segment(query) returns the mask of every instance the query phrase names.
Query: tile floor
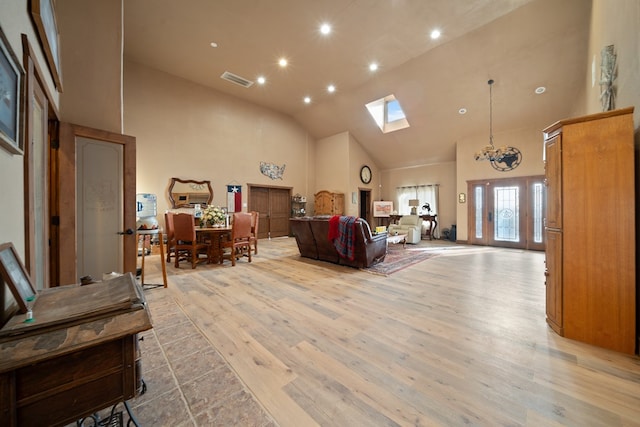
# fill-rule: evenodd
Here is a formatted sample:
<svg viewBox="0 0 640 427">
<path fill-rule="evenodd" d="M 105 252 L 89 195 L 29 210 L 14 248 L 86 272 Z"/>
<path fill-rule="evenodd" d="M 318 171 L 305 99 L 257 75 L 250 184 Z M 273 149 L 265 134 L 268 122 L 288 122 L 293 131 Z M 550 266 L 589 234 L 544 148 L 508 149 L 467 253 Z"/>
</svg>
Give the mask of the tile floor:
<svg viewBox="0 0 640 427">
<path fill-rule="evenodd" d="M 144 290 L 151 313 L 154 329 L 141 333 L 142 370 L 147 392 L 130 401 L 131 409 L 141 426 L 240 426 L 273 427 L 277 425 L 264 410 L 219 354 L 188 318 L 164 288 Z"/>
</svg>

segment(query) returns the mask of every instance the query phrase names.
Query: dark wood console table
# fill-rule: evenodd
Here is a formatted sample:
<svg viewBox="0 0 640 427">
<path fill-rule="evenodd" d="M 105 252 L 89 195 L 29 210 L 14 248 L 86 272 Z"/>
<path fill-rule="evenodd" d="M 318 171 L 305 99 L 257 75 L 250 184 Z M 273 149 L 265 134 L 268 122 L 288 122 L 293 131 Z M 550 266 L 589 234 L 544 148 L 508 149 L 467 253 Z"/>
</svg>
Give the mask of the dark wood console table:
<svg viewBox="0 0 640 427">
<path fill-rule="evenodd" d="M 433 240 L 434 231 L 435 231 L 438 223 L 436 218 L 438 214 L 435 214 L 431 215 L 421 215 L 421 218 L 429 223 L 429 225 L 426 230 L 425 233 L 424 237 L 430 239 L 428 240 Z"/>
<path fill-rule="evenodd" d="M 74 285 L 48 289 L 39 293 L 33 307 L 33 321 L 25 322 L 25 314 L 15 314 L 0 330 L 0 426 L 63 426 L 134 397 L 142 387 L 140 358 L 136 334 L 152 327 L 151 321 L 142 290 L 129 273 L 119 278 L 84 286 Z"/>
</svg>

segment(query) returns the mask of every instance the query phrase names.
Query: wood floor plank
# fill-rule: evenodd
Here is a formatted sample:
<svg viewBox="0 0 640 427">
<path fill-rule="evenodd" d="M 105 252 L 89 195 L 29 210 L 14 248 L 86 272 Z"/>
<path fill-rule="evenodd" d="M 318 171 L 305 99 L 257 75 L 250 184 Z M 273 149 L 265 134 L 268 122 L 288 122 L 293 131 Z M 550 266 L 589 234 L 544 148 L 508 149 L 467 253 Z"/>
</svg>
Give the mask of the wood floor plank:
<svg viewBox="0 0 640 427">
<path fill-rule="evenodd" d="M 168 268 L 168 291 L 280 426 L 397 426 L 499 425 L 520 426 L 640 426 L 640 358 L 623 355 L 562 338 L 551 331 L 545 323 L 544 255 L 539 252 L 457 245 L 436 241 L 424 241 L 407 249 L 432 251 L 438 255 L 387 277 L 333 264 L 300 258 L 294 239 L 285 238 L 260 241 L 260 253 L 251 264 L 241 259 L 234 268 L 230 264 L 198 266 L 195 270 Z M 146 259 L 153 272 L 153 256 Z"/>
</svg>

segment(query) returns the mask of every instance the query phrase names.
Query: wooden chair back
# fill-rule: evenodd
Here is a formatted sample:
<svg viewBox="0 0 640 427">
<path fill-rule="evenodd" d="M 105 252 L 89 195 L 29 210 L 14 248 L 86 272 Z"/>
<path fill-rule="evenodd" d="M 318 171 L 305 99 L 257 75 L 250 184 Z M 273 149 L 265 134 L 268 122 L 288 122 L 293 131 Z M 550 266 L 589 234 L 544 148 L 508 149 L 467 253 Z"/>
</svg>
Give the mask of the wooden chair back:
<svg viewBox="0 0 640 427">
<path fill-rule="evenodd" d="M 251 249 L 251 219 L 252 217 L 250 213 L 237 212 L 233 214 L 232 232 L 231 230 L 231 240 L 222 243 L 222 248 L 230 248 L 230 253 L 229 255 L 232 262 L 232 266 L 235 266 L 236 258 L 246 253 L 248 257 L 248 261 L 252 262 Z M 220 259 L 220 263 L 223 263 L 224 255 Z"/>
<path fill-rule="evenodd" d="M 173 222 L 175 246 L 175 267 L 179 268 L 179 261 L 185 259 L 190 260 L 193 268 L 199 263 L 208 261 L 209 245 L 205 243 L 201 243 L 197 241 L 195 225 L 194 224 L 194 216 L 190 214 L 173 214 Z M 205 253 L 208 257 L 202 258 L 198 255 Z"/>
<path fill-rule="evenodd" d="M 257 254 L 258 252 L 258 240 L 257 235 L 258 237 L 259 217 L 259 212 L 255 211 L 251 211 L 251 244 L 253 245 L 254 253 Z"/>
<path fill-rule="evenodd" d="M 165 221 L 165 229 L 167 237 L 167 253 L 166 262 L 170 262 L 171 256 L 175 256 L 175 245 L 174 230 L 174 226 L 173 221 L 174 213 L 170 212 L 166 212 L 164 215 Z"/>
<path fill-rule="evenodd" d="M 173 218 L 174 238 L 178 244 L 189 243 L 196 241 L 196 233 L 194 223 L 194 219 L 193 215 L 184 213 L 174 214 Z"/>
</svg>

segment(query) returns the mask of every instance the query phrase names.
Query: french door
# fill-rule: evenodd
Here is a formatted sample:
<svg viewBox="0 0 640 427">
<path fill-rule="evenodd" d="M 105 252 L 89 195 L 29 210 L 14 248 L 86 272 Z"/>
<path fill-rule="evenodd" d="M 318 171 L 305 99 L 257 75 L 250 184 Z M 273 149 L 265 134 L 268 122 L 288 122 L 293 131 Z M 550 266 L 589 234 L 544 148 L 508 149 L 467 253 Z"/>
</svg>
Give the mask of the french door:
<svg viewBox="0 0 640 427">
<path fill-rule="evenodd" d="M 543 216 L 546 197 L 543 176 L 525 177 L 472 181 L 468 182 L 469 205 L 468 203 L 469 244 L 506 247 L 536 250 L 544 250 Z"/>
</svg>

